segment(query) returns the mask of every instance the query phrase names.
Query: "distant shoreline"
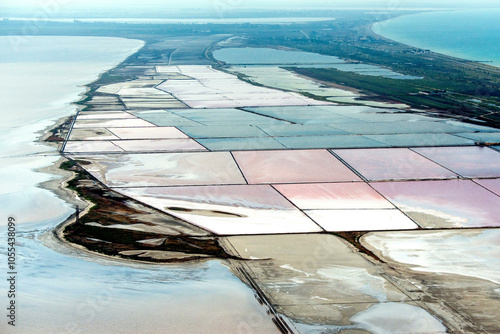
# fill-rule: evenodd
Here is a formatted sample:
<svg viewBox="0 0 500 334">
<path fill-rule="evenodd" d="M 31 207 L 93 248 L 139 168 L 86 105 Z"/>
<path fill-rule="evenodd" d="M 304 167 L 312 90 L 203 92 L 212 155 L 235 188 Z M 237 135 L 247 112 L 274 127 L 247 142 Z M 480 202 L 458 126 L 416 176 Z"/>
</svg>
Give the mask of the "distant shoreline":
<svg viewBox="0 0 500 334">
<path fill-rule="evenodd" d="M 376 22 L 370 25 L 370 31 L 374 34 L 384 39 L 388 40 L 414 48 L 429 50 L 435 53 L 459 59 L 480 63 L 484 63 L 496 67 L 500 67 L 500 60 L 492 59 L 479 58 L 472 55 L 446 50 L 445 48 L 432 46 L 425 46 L 417 41 L 413 42 L 409 40 L 412 38 L 398 38 L 383 32 L 383 29 L 379 29 L 383 24 L 396 19 L 400 19 L 403 17 L 410 17 L 416 15 L 425 15 L 437 13 L 443 14 L 443 12 L 450 13 L 461 13 L 467 11 L 461 10 L 449 10 L 445 11 L 431 11 L 419 13 L 410 13 L 395 17 L 382 21 Z"/>
<path fill-rule="evenodd" d="M 177 19 L 155 18 L 70 18 L 50 18 L 46 19 L 26 18 L 19 17 L 13 18 L 3 17 L 0 20 L 15 21 L 57 22 L 64 23 L 82 22 L 87 23 L 110 23 L 133 24 L 269 24 L 304 23 L 326 21 L 332 21 L 336 19 L 333 17 L 276 17 L 236 18 L 213 18 L 185 19 L 181 18 Z"/>
</svg>

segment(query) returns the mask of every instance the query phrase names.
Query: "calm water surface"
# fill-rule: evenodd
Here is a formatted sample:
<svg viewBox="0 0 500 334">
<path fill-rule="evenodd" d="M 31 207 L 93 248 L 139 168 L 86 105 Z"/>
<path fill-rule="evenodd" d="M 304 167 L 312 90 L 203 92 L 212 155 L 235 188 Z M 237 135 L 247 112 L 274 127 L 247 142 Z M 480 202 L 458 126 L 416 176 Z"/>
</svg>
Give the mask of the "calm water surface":
<svg viewBox="0 0 500 334">
<path fill-rule="evenodd" d="M 410 45 L 465 59 L 480 61 L 486 61 L 495 66 L 500 66 L 500 9 L 483 9 L 481 10 L 430 12 L 398 17 L 393 19 L 375 24 L 372 28 L 376 33 L 391 39 Z"/>
</svg>

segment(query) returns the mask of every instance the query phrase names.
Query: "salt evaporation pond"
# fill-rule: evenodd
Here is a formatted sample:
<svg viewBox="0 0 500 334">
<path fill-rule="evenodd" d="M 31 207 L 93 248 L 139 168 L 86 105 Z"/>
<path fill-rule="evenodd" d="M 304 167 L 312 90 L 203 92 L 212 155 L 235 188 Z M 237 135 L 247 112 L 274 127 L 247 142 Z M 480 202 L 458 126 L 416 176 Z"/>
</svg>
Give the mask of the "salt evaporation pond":
<svg viewBox="0 0 500 334">
<path fill-rule="evenodd" d="M 421 79 L 421 77 L 410 76 L 395 72 L 381 67 L 365 64 L 351 64 L 340 58 L 336 57 L 301 51 L 280 50 L 269 48 L 259 48 L 247 47 L 245 48 L 226 48 L 217 50 L 213 52 L 213 56 L 218 60 L 222 61 L 230 65 L 260 65 L 309 67 L 324 68 L 333 68 L 342 71 L 352 72 L 364 75 L 377 76 L 385 77 L 395 79 Z"/>
</svg>

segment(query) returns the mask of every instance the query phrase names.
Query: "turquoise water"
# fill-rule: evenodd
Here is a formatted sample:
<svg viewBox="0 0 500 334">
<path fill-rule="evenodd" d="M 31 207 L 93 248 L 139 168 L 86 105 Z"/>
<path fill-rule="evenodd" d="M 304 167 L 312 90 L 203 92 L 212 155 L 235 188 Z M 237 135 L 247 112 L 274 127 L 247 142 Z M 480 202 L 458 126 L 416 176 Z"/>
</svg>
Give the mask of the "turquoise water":
<svg viewBox="0 0 500 334">
<path fill-rule="evenodd" d="M 430 12 L 398 17 L 390 20 L 378 23 L 372 27 L 373 31 L 383 36 L 406 44 L 465 59 L 480 61 L 485 61 L 496 66 L 500 66 L 500 9 Z"/>
</svg>

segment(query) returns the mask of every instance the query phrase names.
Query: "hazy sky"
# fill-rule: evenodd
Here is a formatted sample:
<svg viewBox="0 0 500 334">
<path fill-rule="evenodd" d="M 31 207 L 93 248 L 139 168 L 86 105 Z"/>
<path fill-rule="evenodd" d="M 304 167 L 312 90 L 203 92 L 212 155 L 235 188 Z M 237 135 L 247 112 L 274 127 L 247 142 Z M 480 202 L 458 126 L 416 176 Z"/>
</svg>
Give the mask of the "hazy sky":
<svg viewBox="0 0 500 334">
<path fill-rule="evenodd" d="M 187 0 L 183 1 L 175 0 L 0 0 L 0 7 L 4 15 L 17 12 L 34 13 L 44 10 L 49 11 L 57 16 L 59 14 L 79 12 L 97 12 L 101 10 L 125 13 L 133 13 L 137 10 L 143 11 L 175 12 L 193 9 L 200 11 L 225 11 L 234 12 L 252 9 L 275 9 L 286 10 L 317 9 L 337 9 L 354 8 L 388 10 L 411 8 L 461 8 L 500 7 L 500 0 L 376 0 L 266 0 Z"/>
<path fill-rule="evenodd" d="M 405 0 L 189 0 L 185 1 L 173 0 L 69 0 L 3 0 L 0 2 L 3 7 L 15 7 L 26 6 L 37 7 L 46 5 L 57 4 L 72 7 L 76 6 L 80 7 L 111 6 L 120 7 L 129 6 L 152 7 L 156 6 L 164 8 L 167 7 L 189 7 L 193 8 L 206 7 L 212 7 L 218 5 L 224 5 L 236 7 L 253 8 L 267 8 L 271 7 L 286 8 L 294 8 L 299 7 L 303 8 L 320 7 L 325 8 L 348 7 L 399 7 L 470 7 L 485 6 L 500 7 L 498 0 Z"/>
</svg>

